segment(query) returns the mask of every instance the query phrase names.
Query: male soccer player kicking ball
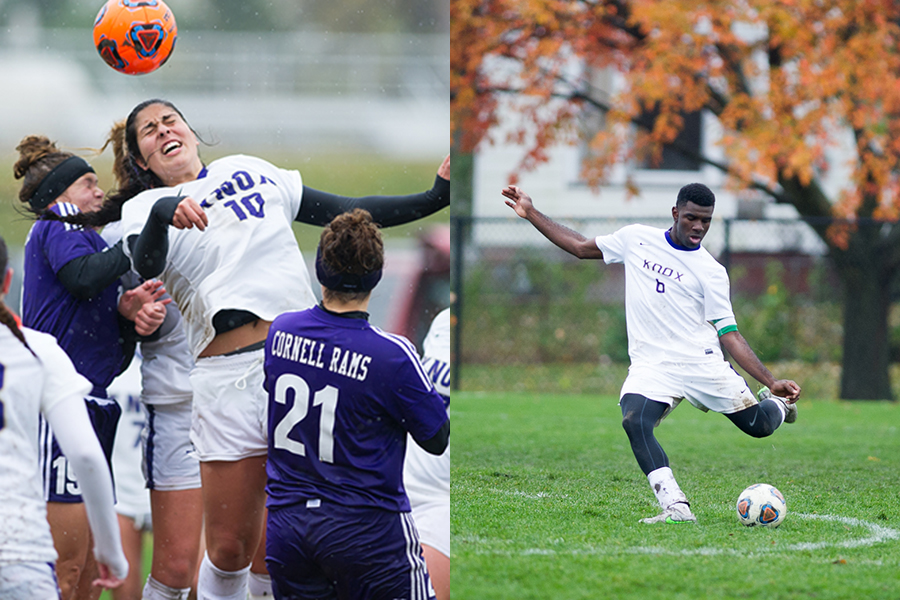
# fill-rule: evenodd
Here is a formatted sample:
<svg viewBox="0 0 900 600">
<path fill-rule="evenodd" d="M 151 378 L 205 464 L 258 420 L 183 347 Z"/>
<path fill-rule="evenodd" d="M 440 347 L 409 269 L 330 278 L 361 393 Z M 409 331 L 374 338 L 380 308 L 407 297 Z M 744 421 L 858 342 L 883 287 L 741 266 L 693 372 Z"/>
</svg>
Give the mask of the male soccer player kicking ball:
<svg viewBox="0 0 900 600">
<path fill-rule="evenodd" d="M 715 200 L 713 192 L 703 184 L 691 183 L 680 189 L 672 214 L 675 223 L 667 230 L 636 224 L 624 227 L 612 234 L 589 239 L 561 225 L 534 208 L 531 198 L 515 185 L 502 190 L 506 204 L 558 247 L 581 259 L 602 259 L 607 263 L 624 263 L 626 280 L 626 321 L 631 367 L 619 395 L 624 427 L 641 470 L 645 473 L 662 510 L 659 515 L 640 520 L 644 523 L 681 523 L 697 521 L 674 477 L 667 456 L 654 435 L 654 429 L 683 398 L 701 410 L 722 413 L 743 431 L 754 437 L 768 437 L 784 422 L 795 422 L 800 388 L 793 380 L 775 379 L 738 331 L 729 296 L 729 280 L 726 270 L 700 245 L 710 226 Z M 742 377 L 724 359 L 722 348 L 749 374 L 763 385 L 758 401 Z"/>
</svg>

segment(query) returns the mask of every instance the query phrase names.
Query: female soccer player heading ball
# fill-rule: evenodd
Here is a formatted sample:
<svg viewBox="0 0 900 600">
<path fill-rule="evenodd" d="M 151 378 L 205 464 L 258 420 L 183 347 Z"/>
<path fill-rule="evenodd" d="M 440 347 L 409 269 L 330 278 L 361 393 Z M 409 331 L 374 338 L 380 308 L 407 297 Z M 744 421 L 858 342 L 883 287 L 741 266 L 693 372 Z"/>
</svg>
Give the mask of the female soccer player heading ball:
<svg viewBox="0 0 900 600">
<path fill-rule="evenodd" d="M 200 567 L 198 593 L 201 598 L 243 598 L 247 591 L 248 569 L 261 541 L 264 517 L 267 440 L 262 366 L 263 346 L 271 321 L 280 313 L 307 308 L 315 304 L 309 276 L 291 227 L 292 221 L 325 226 L 334 216 L 356 207 L 367 209 L 380 226 L 398 225 L 430 214 L 449 205 L 449 156 L 441 165 L 432 188 L 416 195 L 348 198 L 325 193 L 303 185 L 299 172 L 281 169 L 261 159 L 244 155 L 229 156 L 205 165 L 198 154 L 199 140 L 176 107 L 165 100 L 147 100 L 133 109 L 126 122 L 126 144 L 116 161 L 125 167 L 118 191 L 107 200 L 121 206 L 125 249 L 143 278 L 160 277 L 182 312 L 187 339 L 196 362 L 190 378 L 194 391 L 194 419 L 191 438 L 201 463 L 207 554 Z"/>
</svg>

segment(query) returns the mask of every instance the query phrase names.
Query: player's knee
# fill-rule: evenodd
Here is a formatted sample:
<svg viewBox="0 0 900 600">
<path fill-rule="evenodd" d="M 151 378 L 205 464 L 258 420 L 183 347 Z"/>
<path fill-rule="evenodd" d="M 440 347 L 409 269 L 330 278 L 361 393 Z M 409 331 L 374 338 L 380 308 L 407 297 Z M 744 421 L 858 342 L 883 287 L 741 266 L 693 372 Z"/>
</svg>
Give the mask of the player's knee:
<svg viewBox="0 0 900 600">
<path fill-rule="evenodd" d="M 757 426 L 754 431 L 750 432 L 750 435 L 756 438 L 763 438 L 772 435 L 777 428 L 779 424 L 773 424 L 768 419 L 757 424 Z"/>
<path fill-rule="evenodd" d="M 627 394 L 620 400 L 623 416 L 622 427 L 630 437 L 635 434 L 651 432 L 655 423 L 646 418 L 646 398 L 635 394 Z"/>
<path fill-rule="evenodd" d="M 211 562 L 220 570 L 231 572 L 240 570 L 248 566 L 251 562 L 253 553 L 248 551 L 248 547 L 243 541 L 236 539 L 231 539 L 227 540 L 219 540 L 215 544 L 210 546 L 207 551 Z"/>
<path fill-rule="evenodd" d="M 170 587 L 180 589 L 192 586 L 197 566 L 197 557 L 166 556 L 164 560 L 164 564 L 158 566 L 154 564 L 154 571 L 153 575 L 156 580 Z"/>
<path fill-rule="evenodd" d="M 622 426 L 628 436 L 631 437 L 634 435 L 642 433 L 647 433 L 648 429 L 652 433 L 652 423 L 648 423 L 641 415 L 638 411 L 633 411 L 625 410 L 623 414 Z"/>
</svg>

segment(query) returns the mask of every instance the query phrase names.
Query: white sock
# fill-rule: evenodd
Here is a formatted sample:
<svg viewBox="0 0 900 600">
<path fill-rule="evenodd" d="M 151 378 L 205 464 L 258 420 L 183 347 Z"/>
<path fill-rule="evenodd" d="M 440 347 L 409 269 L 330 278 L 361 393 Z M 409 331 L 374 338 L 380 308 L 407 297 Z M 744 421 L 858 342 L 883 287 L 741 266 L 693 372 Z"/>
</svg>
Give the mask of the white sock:
<svg viewBox="0 0 900 600">
<path fill-rule="evenodd" d="M 198 600 L 246 600 L 248 580 L 249 565 L 243 569 L 233 572 L 224 571 L 218 568 L 210 561 L 208 554 L 205 554 L 200 568 L 198 582 Z"/>
<path fill-rule="evenodd" d="M 648 481 L 655 494 L 660 506 L 663 511 L 672 505 L 679 502 L 687 503 L 687 498 L 678 485 L 670 468 L 668 467 L 662 467 L 651 472 L 647 475 Z"/>
<path fill-rule="evenodd" d="M 263 598 L 273 598 L 273 595 L 270 576 L 267 574 L 259 574 L 251 571 L 249 574 L 249 578 L 248 587 L 250 596 L 250 600 L 259 600 Z"/>
<path fill-rule="evenodd" d="M 178 589 L 167 586 L 154 579 L 152 576 L 149 576 L 142 592 L 142 600 L 187 600 L 191 588 Z"/>
</svg>

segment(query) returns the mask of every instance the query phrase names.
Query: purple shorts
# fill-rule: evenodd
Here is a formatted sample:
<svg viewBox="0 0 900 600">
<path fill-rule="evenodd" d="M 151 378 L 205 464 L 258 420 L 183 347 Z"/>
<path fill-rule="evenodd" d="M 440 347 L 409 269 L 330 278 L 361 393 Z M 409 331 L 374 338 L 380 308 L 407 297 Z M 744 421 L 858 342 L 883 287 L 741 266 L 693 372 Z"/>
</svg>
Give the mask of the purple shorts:
<svg viewBox="0 0 900 600">
<path fill-rule="evenodd" d="M 79 485 L 70 464 L 61 451 L 48 423 L 41 416 L 40 423 L 40 464 L 42 471 L 45 500 L 49 502 L 76 503 L 83 502 Z M 107 461 L 110 466 L 117 425 L 122 412 L 120 406 L 113 400 L 88 397 L 85 401 L 87 412 Z"/>
<path fill-rule="evenodd" d="M 428 575 L 411 513 L 398 513 L 376 508 L 342 507 L 323 500 L 288 507 L 268 509 L 266 559 L 276 600 L 289 600 L 299 598 L 371 600 L 382 599 L 430 600 L 435 596 Z"/>
</svg>

